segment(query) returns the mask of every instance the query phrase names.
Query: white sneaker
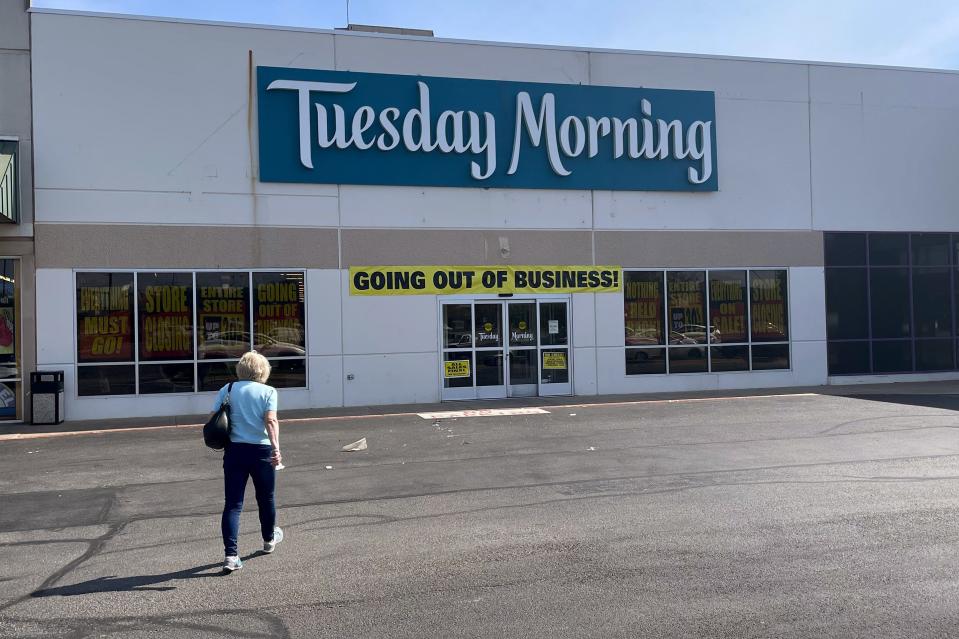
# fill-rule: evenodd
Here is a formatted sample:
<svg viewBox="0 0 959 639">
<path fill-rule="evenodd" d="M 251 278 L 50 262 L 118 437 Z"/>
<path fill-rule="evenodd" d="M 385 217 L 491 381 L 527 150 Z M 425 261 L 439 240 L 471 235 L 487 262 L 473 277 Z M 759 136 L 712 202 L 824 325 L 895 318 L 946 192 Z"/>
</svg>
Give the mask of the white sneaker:
<svg viewBox="0 0 959 639">
<path fill-rule="evenodd" d="M 272 539 L 269 541 L 265 541 L 263 547 L 263 552 L 267 554 L 272 553 L 275 549 L 276 545 L 283 541 L 284 534 L 281 528 L 275 525 Z"/>
<path fill-rule="evenodd" d="M 243 566 L 241 559 L 237 556 L 228 556 L 225 558 L 224 567 L 223 565 L 224 570 L 231 572 L 241 569 Z"/>
</svg>

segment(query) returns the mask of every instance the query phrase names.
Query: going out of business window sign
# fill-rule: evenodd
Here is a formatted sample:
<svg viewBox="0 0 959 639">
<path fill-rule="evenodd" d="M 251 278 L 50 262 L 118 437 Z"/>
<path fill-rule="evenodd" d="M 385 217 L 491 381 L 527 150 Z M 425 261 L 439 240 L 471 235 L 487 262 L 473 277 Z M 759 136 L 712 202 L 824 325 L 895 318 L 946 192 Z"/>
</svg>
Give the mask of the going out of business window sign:
<svg viewBox="0 0 959 639">
<path fill-rule="evenodd" d="M 715 104 L 714 92 L 496 81 L 268 67 L 257 67 L 260 180 L 270 182 L 522 188 L 685 191 L 718 191 Z"/>
<path fill-rule="evenodd" d="M 618 266 L 530 266 L 508 265 L 504 266 L 360 266 L 350 267 L 350 296 L 395 295 L 506 294 L 580 293 L 584 292 L 599 293 L 621 291 L 622 269 Z"/>
</svg>

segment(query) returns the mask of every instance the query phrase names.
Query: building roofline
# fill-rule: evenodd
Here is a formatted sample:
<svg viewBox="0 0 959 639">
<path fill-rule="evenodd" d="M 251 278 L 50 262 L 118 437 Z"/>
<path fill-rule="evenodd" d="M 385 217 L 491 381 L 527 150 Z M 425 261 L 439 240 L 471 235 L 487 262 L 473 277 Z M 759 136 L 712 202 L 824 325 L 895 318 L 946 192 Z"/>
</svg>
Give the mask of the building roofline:
<svg viewBox="0 0 959 639">
<path fill-rule="evenodd" d="M 959 69 L 947 69 L 839 62 L 834 62 L 691 53 L 542 44 L 479 40 L 350 31 L 343 29 L 330 29 L 222 21 L 215 21 L 168 17 L 30 7 L 29 13 L 51 15 L 183 24 L 220 27 L 299 32 L 347 37 L 389 39 L 481 46 L 487 46 L 589 53 L 652 56 L 710 60 L 723 60 L 743 62 L 788 64 L 806 66 L 814 66 L 959 75 Z"/>
</svg>

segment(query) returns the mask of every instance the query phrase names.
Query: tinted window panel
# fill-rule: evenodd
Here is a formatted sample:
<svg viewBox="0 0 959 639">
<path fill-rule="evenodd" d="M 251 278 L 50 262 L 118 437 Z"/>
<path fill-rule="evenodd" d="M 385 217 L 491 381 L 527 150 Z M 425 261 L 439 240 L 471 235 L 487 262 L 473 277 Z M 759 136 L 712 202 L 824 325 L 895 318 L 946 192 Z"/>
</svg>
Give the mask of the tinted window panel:
<svg viewBox="0 0 959 639">
<path fill-rule="evenodd" d="M 869 235 L 869 262 L 871 266 L 907 266 L 909 262 L 909 235 L 904 233 L 874 233 Z"/>
<path fill-rule="evenodd" d="M 694 346 L 672 347 L 668 348 L 669 354 L 669 373 L 686 373 L 707 372 L 706 349 L 705 345 L 696 345 Z"/>
<path fill-rule="evenodd" d="M 675 271 L 667 273 L 669 308 L 669 345 L 702 344 L 706 343 L 705 290 L 705 271 Z M 701 354 L 705 353 L 704 349 L 699 349 Z"/>
<path fill-rule="evenodd" d="M 935 339 L 931 340 L 916 340 L 916 371 L 931 371 L 950 370 L 955 367 L 953 359 L 953 340 Z"/>
<path fill-rule="evenodd" d="M 752 342 L 786 341 L 788 336 L 787 274 L 785 270 L 759 270 L 750 272 L 751 328 Z"/>
<path fill-rule="evenodd" d="M 950 236 L 946 234 L 913 234 L 911 238 L 912 242 L 912 263 L 916 266 L 948 266 L 950 262 Z"/>
<path fill-rule="evenodd" d="M 252 276 L 253 285 L 254 347 L 258 352 L 269 358 L 276 357 L 301 356 L 305 355 L 305 319 L 304 276 L 302 272 L 254 272 Z"/>
<path fill-rule="evenodd" d="M 139 366 L 140 377 L 139 390 L 140 394 L 174 393 L 194 392 L 194 372 L 193 363 L 164 364 L 144 365 Z"/>
<path fill-rule="evenodd" d="M 139 361 L 145 361 L 193 359 L 193 300 L 192 287 L 193 277 L 191 273 L 141 273 L 137 275 L 139 347 Z"/>
<path fill-rule="evenodd" d="M 450 388 L 473 387 L 473 372 L 474 372 L 472 352 L 459 352 L 445 352 L 443 373 L 444 379 L 444 388 Z M 452 368 L 445 365 L 445 362 L 466 362 Z"/>
<path fill-rule="evenodd" d="M 564 349 L 541 350 L 541 367 L 542 383 L 569 383 L 569 362 L 568 351 Z"/>
<path fill-rule="evenodd" d="M 864 266 L 866 262 L 866 235 L 862 233 L 824 233 L 825 255 L 825 266 Z"/>
<path fill-rule="evenodd" d="M 710 349 L 711 363 L 711 370 L 714 372 L 741 371 L 749 370 L 749 357 L 748 346 L 731 346 L 713 347 Z"/>
<path fill-rule="evenodd" d="M 710 334 L 713 342 L 730 343 L 748 341 L 747 328 L 747 318 L 746 271 L 711 271 L 709 283 L 709 300 Z"/>
<path fill-rule="evenodd" d="M 245 272 L 202 272 L 196 274 L 196 293 L 198 348 L 198 358 L 203 359 L 236 359 L 251 349 L 252 345 L 249 324 L 250 307 L 249 274 Z"/>
<path fill-rule="evenodd" d="M 214 391 L 218 390 L 227 384 L 237 379 L 235 373 L 235 362 L 200 362 L 197 367 L 198 380 L 199 382 L 198 386 L 200 391 Z"/>
<path fill-rule="evenodd" d="M 869 342 L 829 342 L 828 344 L 828 371 L 830 375 L 857 374 L 866 374 L 870 373 Z"/>
<path fill-rule="evenodd" d="M 541 345 L 555 346 L 568 344 L 567 307 L 567 302 L 552 303 L 542 302 L 539 304 L 540 322 L 540 341 Z"/>
<path fill-rule="evenodd" d="M 135 393 L 135 367 L 131 365 L 122 365 L 118 366 L 77 366 L 77 383 L 79 396 L 126 395 Z"/>
<path fill-rule="evenodd" d="M 449 348 L 469 348 L 472 343 L 472 329 L 471 306 L 467 304 L 447 304 L 443 306 L 444 336 L 444 347 Z"/>
<path fill-rule="evenodd" d="M 77 341 L 77 359 L 78 363 L 93 362 L 132 362 L 134 358 L 133 273 L 76 273 Z"/>
<path fill-rule="evenodd" d="M 909 272 L 908 268 L 878 268 L 870 270 L 871 316 L 873 338 L 897 338 L 910 336 Z"/>
<path fill-rule="evenodd" d="M 868 337 L 868 312 L 866 278 L 866 268 L 846 269 L 830 269 L 826 268 L 826 304 L 827 334 L 830 339 L 852 339 Z"/>
<path fill-rule="evenodd" d="M 625 345 L 630 346 L 665 345 L 664 326 L 664 311 L 665 297 L 663 293 L 663 273 L 659 271 L 624 272 Z"/>
<path fill-rule="evenodd" d="M 873 358 L 873 373 L 911 372 L 913 368 L 912 355 L 912 340 L 902 341 L 875 341 L 872 346 Z"/>
<path fill-rule="evenodd" d="M 752 366 L 753 370 L 762 370 L 785 369 L 789 369 L 789 346 L 786 344 L 779 344 L 775 345 L 756 345 L 752 346 Z"/>
<path fill-rule="evenodd" d="M 476 385 L 481 387 L 486 386 L 499 386 L 504 384 L 504 354 L 502 350 L 488 350 L 486 351 L 477 351 L 475 355 L 476 374 Z"/>
<path fill-rule="evenodd" d="M 305 359 L 291 359 L 277 360 L 273 359 L 269 361 L 271 368 L 271 373 L 266 383 L 276 388 L 297 388 L 306 386 L 306 370 Z"/>
<path fill-rule="evenodd" d="M 951 297 L 949 293 L 952 287 L 950 274 L 950 270 L 945 268 L 917 268 L 912 270 L 913 276 L 913 310 L 917 337 L 950 337 L 953 331 Z"/>
<path fill-rule="evenodd" d="M 638 349 L 627 348 L 625 352 L 625 366 L 627 375 L 649 374 L 666 374 L 666 348 Z"/>
<path fill-rule="evenodd" d="M 502 306 L 499 304 L 475 304 L 475 344 L 477 348 L 496 347 L 501 347 L 503 343 L 501 327 L 502 313 Z"/>
</svg>

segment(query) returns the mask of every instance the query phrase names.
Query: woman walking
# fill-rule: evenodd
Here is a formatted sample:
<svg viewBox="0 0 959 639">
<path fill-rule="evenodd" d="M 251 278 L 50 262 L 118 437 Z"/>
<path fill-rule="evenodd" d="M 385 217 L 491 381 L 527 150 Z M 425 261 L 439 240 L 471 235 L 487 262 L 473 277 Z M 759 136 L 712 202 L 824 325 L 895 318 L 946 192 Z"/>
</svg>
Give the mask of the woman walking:
<svg viewBox="0 0 959 639">
<path fill-rule="evenodd" d="M 271 368 L 265 357 L 252 350 L 242 356 L 235 367 L 238 381 L 220 389 L 213 411 L 218 410 L 228 392 L 230 396 L 230 420 L 231 426 L 230 443 L 226 446 L 223 463 L 225 498 L 221 524 L 225 553 L 224 570 L 232 572 L 243 567 L 237 548 L 237 540 L 247 478 L 252 478 L 259 514 L 264 553 L 272 553 L 283 538 L 283 531 L 275 525 L 276 515 L 274 496 L 276 467 L 283 461 L 279 446 L 279 426 L 277 418 L 277 394 L 275 389 L 265 383 L 269 377 Z"/>
</svg>

